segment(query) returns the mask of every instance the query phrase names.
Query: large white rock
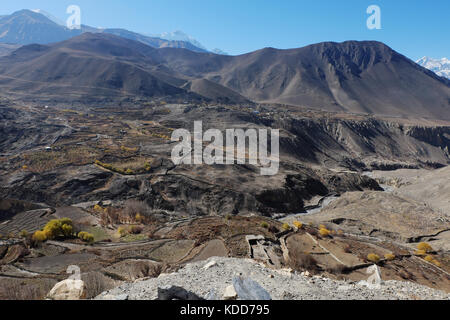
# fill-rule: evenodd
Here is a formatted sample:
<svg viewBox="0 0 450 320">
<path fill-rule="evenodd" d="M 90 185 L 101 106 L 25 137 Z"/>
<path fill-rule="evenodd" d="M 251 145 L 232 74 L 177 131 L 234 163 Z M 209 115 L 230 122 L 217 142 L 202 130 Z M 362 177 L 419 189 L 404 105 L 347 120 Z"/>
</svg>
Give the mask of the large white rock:
<svg viewBox="0 0 450 320">
<path fill-rule="evenodd" d="M 224 291 L 223 298 L 225 300 L 236 300 L 238 296 L 236 291 L 233 285 L 229 285 Z"/>
<path fill-rule="evenodd" d="M 86 298 L 86 290 L 84 282 L 81 280 L 67 279 L 60 282 L 55 285 L 50 291 L 47 296 L 48 299 L 55 300 L 78 300 Z"/>
<path fill-rule="evenodd" d="M 217 265 L 217 262 L 213 260 L 205 264 L 205 267 L 204 265 L 203 270 L 208 270 L 208 269 Z"/>
</svg>

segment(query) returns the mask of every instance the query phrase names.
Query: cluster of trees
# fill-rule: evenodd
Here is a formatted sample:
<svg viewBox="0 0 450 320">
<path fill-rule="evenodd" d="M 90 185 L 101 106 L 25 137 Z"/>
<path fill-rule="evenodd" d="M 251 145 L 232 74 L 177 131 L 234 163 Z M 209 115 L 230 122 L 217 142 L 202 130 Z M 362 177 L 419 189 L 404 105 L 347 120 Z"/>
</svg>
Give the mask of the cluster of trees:
<svg viewBox="0 0 450 320">
<path fill-rule="evenodd" d="M 64 239 L 73 238 L 77 237 L 85 242 L 90 243 L 94 243 L 94 236 L 87 232 L 82 231 L 77 234 L 74 229 L 73 223 L 71 219 L 67 218 L 63 218 L 61 219 L 55 219 L 48 222 L 43 229 L 35 232 L 32 236 L 32 240 L 36 243 L 45 242 L 43 241 L 58 239 Z"/>
</svg>

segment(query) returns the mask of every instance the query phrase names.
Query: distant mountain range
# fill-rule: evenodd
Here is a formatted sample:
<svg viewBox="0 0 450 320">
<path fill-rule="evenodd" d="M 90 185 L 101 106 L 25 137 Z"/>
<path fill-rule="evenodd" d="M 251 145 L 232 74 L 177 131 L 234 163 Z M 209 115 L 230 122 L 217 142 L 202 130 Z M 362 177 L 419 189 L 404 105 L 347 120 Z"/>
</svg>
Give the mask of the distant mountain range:
<svg viewBox="0 0 450 320">
<path fill-rule="evenodd" d="M 181 41 L 188 42 L 195 46 L 204 50 L 207 51 L 207 48 L 202 45 L 201 43 L 191 36 L 179 30 L 178 31 L 172 32 L 163 32 L 165 33 L 150 35 L 153 37 L 173 41 Z"/>
<path fill-rule="evenodd" d="M 193 45 L 206 51 L 208 51 L 208 49 L 204 46 L 201 43 L 191 36 L 181 31 L 177 31 L 173 32 L 164 32 L 166 33 L 151 35 L 155 37 L 167 40 L 176 41 L 182 41 L 191 43 Z M 218 54 L 224 55 L 228 55 L 228 53 L 220 49 L 216 48 L 209 51 Z"/>
<path fill-rule="evenodd" d="M 153 37 L 143 35 L 123 29 L 103 29 L 82 25 L 80 30 L 69 30 L 66 26 L 62 25 L 60 20 L 41 10 L 38 9 L 34 10 L 22 10 L 0 18 L 0 43 L 28 45 L 26 44 L 47 44 L 67 40 L 86 32 L 97 33 L 106 33 L 118 35 L 122 37 L 138 41 L 153 47 L 160 48 L 166 47 L 183 48 L 198 52 L 207 52 L 207 50 L 196 46 L 190 42 L 177 40 L 169 40 Z"/>
<path fill-rule="evenodd" d="M 87 99 L 93 97 L 109 100 L 124 96 L 149 98 L 179 95 L 229 103 L 246 103 L 250 101 L 261 103 L 275 103 L 331 111 L 375 114 L 388 116 L 419 117 L 450 120 L 450 81 L 420 66 L 382 43 L 369 41 L 360 42 L 350 41 L 341 43 L 325 42 L 297 49 L 283 50 L 267 48 L 239 56 L 227 56 L 170 47 L 155 48 L 138 41 L 107 33 L 85 33 L 65 41 L 48 45 L 33 44 L 21 47 L 8 56 L 0 57 L 0 89 L 9 95 L 43 97 L 51 97 L 56 101 L 70 97 Z"/>
<path fill-rule="evenodd" d="M 435 59 L 426 57 L 423 57 L 417 61 L 418 64 L 434 72 L 440 76 L 450 79 L 450 60 L 446 58 L 439 59 Z"/>
</svg>

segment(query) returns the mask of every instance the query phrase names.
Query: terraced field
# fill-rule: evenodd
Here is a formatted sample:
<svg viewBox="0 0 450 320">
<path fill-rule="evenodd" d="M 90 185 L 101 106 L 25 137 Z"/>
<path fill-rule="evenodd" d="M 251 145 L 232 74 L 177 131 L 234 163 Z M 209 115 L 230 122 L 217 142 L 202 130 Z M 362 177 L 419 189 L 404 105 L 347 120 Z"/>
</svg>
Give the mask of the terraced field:
<svg viewBox="0 0 450 320">
<path fill-rule="evenodd" d="M 10 235 L 12 234 L 17 235 L 24 230 L 28 233 L 32 233 L 43 228 L 46 224 L 46 223 L 52 219 L 52 210 L 48 209 L 40 209 L 38 210 L 26 211 L 15 215 L 9 220 L 4 221 L 0 222 L 0 235 Z"/>
</svg>

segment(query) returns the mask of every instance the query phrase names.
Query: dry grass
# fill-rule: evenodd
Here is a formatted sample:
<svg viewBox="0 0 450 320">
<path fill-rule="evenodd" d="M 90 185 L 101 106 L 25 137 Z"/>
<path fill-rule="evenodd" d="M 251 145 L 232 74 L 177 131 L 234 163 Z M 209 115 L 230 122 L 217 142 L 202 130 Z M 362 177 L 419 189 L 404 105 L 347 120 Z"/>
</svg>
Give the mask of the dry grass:
<svg viewBox="0 0 450 320">
<path fill-rule="evenodd" d="M 131 199 L 125 202 L 122 208 L 109 207 L 101 210 L 97 210 L 100 214 L 101 224 L 104 226 L 122 224 L 143 224 L 147 225 L 152 224 L 156 222 L 154 215 L 154 211 L 143 201 Z"/>
<path fill-rule="evenodd" d="M 293 248 L 290 252 L 290 258 L 289 265 L 293 270 L 300 271 L 304 271 L 306 270 L 310 272 L 315 273 L 319 271 L 320 269 L 318 265 L 316 260 L 309 254 L 302 252 L 298 249 L 297 248 Z"/>
<path fill-rule="evenodd" d="M 56 283 L 58 281 L 51 279 L 25 280 L 19 279 L 0 279 L 0 300 L 43 300 L 47 294 L 52 288 Z"/>
<path fill-rule="evenodd" d="M 40 173 L 50 171 L 60 167 L 71 165 L 75 165 L 79 166 L 91 164 L 100 153 L 94 149 L 87 147 L 80 146 L 78 147 L 72 147 L 61 149 L 63 150 L 46 152 L 46 151 L 32 153 L 24 156 L 25 165 L 26 169 L 21 169 L 37 173 Z"/>
<path fill-rule="evenodd" d="M 115 281 L 107 277 L 99 272 L 91 272 L 84 274 L 82 274 L 81 278 L 84 282 L 86 287 L 87 295 L 86 299 L 92 299 L 97 296 L 101 293 L 108 290 L 113 289 L 116 285 Z"/>
</svg>

